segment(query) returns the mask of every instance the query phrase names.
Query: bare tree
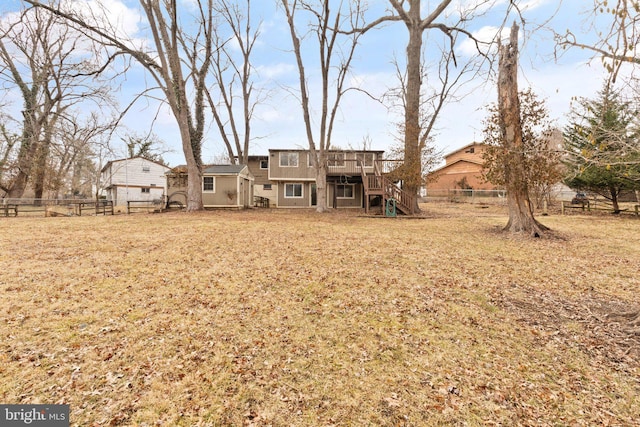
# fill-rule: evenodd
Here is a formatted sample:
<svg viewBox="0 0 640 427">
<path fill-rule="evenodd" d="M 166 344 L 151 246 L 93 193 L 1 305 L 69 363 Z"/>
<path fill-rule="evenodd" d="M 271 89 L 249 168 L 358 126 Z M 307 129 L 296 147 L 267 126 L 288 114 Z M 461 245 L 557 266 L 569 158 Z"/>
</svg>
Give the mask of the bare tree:
<svg viewBox="0 0 640 427">
<path fill-rule="evenodd" d="M 71 30 L 61 19 L 44 10 L 30 9 L 22 12 L 19 19 L 11 22 L 6 21 L 0 40 L 0 63 L 4 65 L 4 71 L 0 73 L 0 78 L 10 87 L 15 87 L 22 96 L 22 117 L 13 120 L 21 130 L 17 159 L 11 181 L 5 184 L 8 197 L 21 197 L 30 181 L 36 199 L 42 198 L 45 190 L 45 181 L 49 180 L 52 143 L 59 125 L 75 108 L 90 109 L 89 102 L 100 107 L 102 117 L 108 117 L 109 107 L 113 105 L 109 92 L 97 74 L 100 66 L 90 58 L 92 52 L 86 51 L 90 46 L 80 34 Z"/>
<path fill-rule="evenodd" d="M 54 137 L 54 142 L 51 147 L 52 155 L 51 168 L 53 173 L 49 186 L 54 198 L 58 197 L 61 193 L 67 195 L 77 195 L 81 193 L 87 197 L 91 194 L 91 185 L 98 191 L 102 158 L 101 153 L 112 153 L 109 142 L 116 126 L 118 118 L 114 117 L 111 121 L 107 121 L 99 114 L 94 112 L 87 116 L 82 116 L 78 113 L 66 115 L 57 127 Z M 96 192 L 95 197 L 99 197 Z"/>
<path fill-rule="evenodd" d="M 50 132 L 51 120 L 55 120 L 53 112 L 59 105 L 61 91 L 50 83 L 52 79 L 53 59 L 57 48 L 49 43 L 47 36 L 54 22 L 48 14 L 35 11 L 31 13 L 25 13 L 18 22 L 14 22 L 0 35 L 0 59 L 4 66 L 3 79 L 18 88 L 22 96 L 23 105 L 22 116 L 22 128 L 16 164 L 16 171 L 11 182 L 6 184 L 7 198 L 20 198 L 25 191 L 28 181 L 37 162 L 37 156 L 43 157 L 46 153 L 41 147 L 41 141 L 45 132 Z M 15 50 L 11 51 L 6 43 L 11 43 Z M 24 68 L 20 63 L 24 58 Z"/>
<path fill-rule="evenodd" d="M 431 6 L 419 0 L 389 0 L 390 8 L 389 13 L 356 30 L 364 33 L 386 22 L 402 22 L 407 29 L 409 35 L 406 51 L 406 69 L 403 76 L 402 96 L 403 100 L 404 120 L 402 133 L 404 145 L 403 151 L 404 159 L 402 174 L 406 192 L 417 194 L 422 183 L 422 152 L 430 138 L 438 114 L 457 83 L 455 78 L 445 73 L 440 76 L 447 76 L 448 80 L 442 86 L 442 91 L 432 99 L 434 108 L 430 117 L 425 120 L 422 88 L 423 84 L 423 35 L 429 30 L 439 30 L 450 42 L 448 51 L 444 56 L 444 63 L 456 63 L 454 48 L 458 33 L 473 39 L 472 35 L 464 27 L 464 23 L 470 21 L 475 10 L 487 2 L 478 2 L 473 6 L 462 7 L 453 12 L 454 1 L 450 0 L 442 0 Z M 454 24 L 443 23 L 448 15 L 459 17 Z M 424 5 L 429 10 L 423 15 Z M 417 200 L 414 209 L 418 211 Z"/>
<path fill-rule="evenodd" d="M 432 144 L 437 131 L 436 124 L 442 110 L 449 103 L 459 100 L 459 90 L 467 83 L 476 77 L 479 63 L 471 60 L 459 65 L 453 50 L 441 45 L 440 57 L 435 66 L 431 67 L 423 64 L 421 68 L 421 84 L 424 88 L 420 101 L 419 118 L 420 134 L 418 148 L 421 163 L 420 168 L 421 178 L 418 184 L 419 187 L 425 185 L 430 172 L 435 168 L 442 158 L 442 153 Z M 397 79 L 399 83 L 398 87 L 391 90 L 384 96 L 383 103 L 389 105 L 391 109 L 398 109 L 404 112 L 406 108 L 405 97 L 407 92 L 406 81 L 406 69 L 402 68 L 398 62 L 394 60 Z M 393 145 L 388 156 L 393 159 L 403 160 L 407 157 L 405 153 L 405 122 L 397 123 L 397 144 Z M 406 182 L 407 174 L 403 166 L 394 173 L 398 178 Z M 458 35 L 453 35 L 453 45 Z"/>
<path fill-rule="evenodd" d="M 252 21 L 251 0 L 245 0 L 246 5 L 243 11 L 238 5 L 227 0 L 218 0 L 217 10 L 222 22 L 214 31 L 214 59 L 212 67 L 215 86 L 207 89 L 207 99 L 220 134 L 227 150 L 229 162 L 247 164 L 251 139 L 251 122 L 255 108 L 262 100 L 261 91 L 255 87 L 254 75 L 251 60 L 253 50 L 260 34 L 259 30 L 260 24 L 254 28 Z M 222 27 L 228 31 L 224 33 Z"/>
<path fill-rule="evenodd" d="M 359 0 L 349 2 L 350 10 L 341 1 L 336 11 L 332 13 L 329 1 L 315 2 L 300 0 L 280 0 L 287 18 L 299 75 L 300 97 L 306 134 L 311 157 L 311 161 L 316 173 L 317 203 L 317 212 L 324 212 L 327 208 L 326 190 L 327 180 L 328 156 L 330 148 L 333 129 L 341 99 L 349 89 L 345 83 L 361 33 L 352 31 L 358 27 L 362 18 L 363 6 Z M 302 51 L 302 44 L 306 39 L 299 34 L 305 34 L 316 38 L 321 80 L 320 116 L 315 120 L 319 129 L 314 132 L 307 72 Z M 299 28 L 297 12 L 306 12 L 310 17 L 309 30 Z"/>
<path fill-rule="evenodd" d="M 499 46 L 498 101 L 499 120 L 502 143 L 506 155 L 504 160 L 503 169 L 507 198 L 509 217 L 505 230 L 514 233 L 527 233 L 535 237 L 540 237 L 548 228 L 540 223 L 534 218 L 533 209 L 529 196 L 529 189 L 527 177 L 525 150 L 517 81 L 518 59 L 518 34 L 519 28 L 514 21 L 508 43 Z"/>
<path fill-rule="evenodd" d="M 590 32 L 598 35 L 598 39 L 592 43 L 580 39 L 570 28 L 564 34 L 556 33 L 555 38 L 560 49 L 575 48 L 587 50 L 593 53 L 595 57 L 600 57 L 605 67 L 610 72 L 611 80 L 615 81 L 623 64 L 640 64 L 640 57 L 637 48 L 640 42 L 640 2 L 636 0 L 593 0 L 593 7 L 589 6 L 592 27 Z"/>
<path fill-rule="evenodd" d="M 20 136 L 10 131 L 4 123 L 0 125 L 0 189 L 3 197 L 8 193 L 9 189 L 5 182 L 8 178 L 9 182 L 13 180 L 11 176 L 12 173 L 18 169 L 15 166 L 15 148 L 20 140 Z M 6 119 L 2 120 L 6 122 Z"/>
<path fill-rule="evenodd" d="M 213 49 L 213 31 L 215 24 L 214 0 L 197 0 L 194 5 L 195 13 L 185 23 L 177 12 L 179 8 L 176 0 L 159 1 L 155 0 L 138 0 L 146 17 L 154 50 L 148 50 L 142 47 L 133 40 L 119 33 L 115 27 L 97 14 L 90 16 L 82 16 L 78 11 L 63 9 L 45 4 L 37 0 L 24 0 L 35 7 L 43 8 L 67 20 L 69 24 L 89 37 L 104 46 L 110 61 L 124 55 L 130 57 L 144 67 L 158 85 L 176 120 L 179 130 L 188 173 L 187 211 L 202 210 L 202 148 L 205 125 L 205 103 L 206 79 L 210 71 Z"/>
</svg>

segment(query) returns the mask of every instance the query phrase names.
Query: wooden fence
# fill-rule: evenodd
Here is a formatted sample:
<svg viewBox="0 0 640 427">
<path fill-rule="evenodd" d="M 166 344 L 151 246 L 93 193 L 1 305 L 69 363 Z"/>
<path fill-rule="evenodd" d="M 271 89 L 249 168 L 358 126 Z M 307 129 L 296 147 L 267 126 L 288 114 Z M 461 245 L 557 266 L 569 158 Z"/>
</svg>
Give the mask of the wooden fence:
<svg viewBox="0 0 640 427">
<path fill-rule="evenodd" d="M 27 216 L 80 216 L 89 214 L 100 215 L 114 215 L 113 202 L 106 200 L 84 199 L 2 199 L 0 202 L 0 216 L 8 217 Z"/>
<path fill-rule="evenodd" d="M 159 199 L 158 200 L 140 201 L 127 201 L 127 214 L 138 212 L 143 212 L 147 213 L 154 212 L 161 212 L 164 204 L 163 200 Z"/>
<path fill-rule="evenodd" d="M 571 210 L 580 210 L 585 212 L 596 211 L 604 211 L 613 212 L 613 208 L 610 205 L 602 203 L 599 204 L 595 201 L 588 200 L 584 203 L 573 203 L 565 201 L 561 201 L 561 213 L 564 214 Z M 637 204 L 632 206 L 621 209 L 620 213 L 632 213 L 636 215 L 636 216 L 640 216 L 640 205 Z"/>
</svg>

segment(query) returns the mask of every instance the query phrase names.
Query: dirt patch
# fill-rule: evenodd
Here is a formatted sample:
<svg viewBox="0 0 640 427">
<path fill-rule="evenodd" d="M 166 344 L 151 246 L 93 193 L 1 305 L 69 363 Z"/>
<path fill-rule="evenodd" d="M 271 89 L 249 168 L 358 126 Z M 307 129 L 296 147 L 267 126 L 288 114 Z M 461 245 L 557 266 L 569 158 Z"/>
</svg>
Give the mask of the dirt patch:
<svg viewBox="0 0 640 427">
<path fill-rule="evenodd" d="M 640 307 L 626 301 L 594 292 L 579 299 L 570 299 L 548 291 L 542 292 L 536 289 L 518 289 L 518 295 L 510 295 L 504 292 L 496 298 L 496 302 L 505 309 L 517 316 L 518 322 L 528 325 L 533 333 L 543 341 L 552 341 L 570 347 L 576 347 L 601 363 L 612 365 L 619 370 L 628 371 L 640 368 L 640 329 L 636 323 Z"/>
</svg>

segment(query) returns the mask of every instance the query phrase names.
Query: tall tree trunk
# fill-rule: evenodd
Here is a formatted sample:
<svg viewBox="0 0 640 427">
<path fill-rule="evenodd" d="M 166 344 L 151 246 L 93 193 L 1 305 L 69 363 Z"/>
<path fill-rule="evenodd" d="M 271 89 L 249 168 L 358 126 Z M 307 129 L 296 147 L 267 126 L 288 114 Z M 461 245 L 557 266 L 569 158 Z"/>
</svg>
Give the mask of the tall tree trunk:
<svg viewBox="0 0 640 427">
<path fill-rule="evenodd" d="M 190 212 L 203 209 L 202 186 L 202 164 L 199 151 L 193 149 L 192 136 L 190 130 L 191 126 L 185 125 L 179 125 L 184 153 L 187 166 L 188 179 L 187 180 L 187 205 L 186 210 Z M 178 121 L 184 121 L 188 124 L 188 110 L 183 109 L 179 117 L 177 117 Z"/>
<path fill-rule="evenodd" d="M 36 134 L 33 129 L 36 119 L 31 117 L 26 117 L 23 128 L 22 139 L 17 161 L 18 165 L 18 172 L 10 184 L 7 198 L 19 198 L 23 197 L 32 169 L 35 155 L 38 150 L 38 144 L 35 136 Z"/>
<path fill-rule="evenodd" d="M 28 174 L 22 169 L 20 169 L 11 184 L 8 192 L 6 198 L 20 198 L 23 196 L 26 189 L 28 178 Z"/>
<path fill-rule="evenodd" d="M 34 160 L 34 171 L 32 180 L 34 192 L 34 199 L 43 199 L 45 183 L 47 172 L 47 162 L 49 158 L 51 140 L 50 129 L 47 129 L 44 140 L 40 144 L 38 151 Z M 37 204 L 40 200 L 36 200 Z"/>
<path fill-rule="evenodd" d="M 407 80 L 404 97 L 405 101 L 404 157 L 405 178 L 404 189 L 413 195 L 417 196 L 420 188 L 422 175 L 421 166 L 420 139 L 421 128 L 420 121 L 421 79 L 421 55 L 423 30 L 419 24 L 421 20 L 420 2 L 412 2 L 409 12 L 412 25 L 407 25 L 409 32 L 409 40 L 407 48 Z M 416 197 L 414 211 L 419 211 Z"/>
<path fill-rule="evenodd" d="M 548 228 L 540 223 L 534 218 L 532 205 L 529 196 L 525 167 L 522 130 L 517 82 L 518 54 L 518 35 L 519 27 L 514 23 L 511 30 L 510 39 L 508 45 L 501 45 L 499 53 L 498 102 L 500 117 L 500 123 L 504 145 L 509 154 L 505 163 L 505 173 L 509 219 L 505 230 L 515 233 L 525 232 L 539 238 Z"/>
<path fill-rule="evenodd" d="M 619 192 L 615 186 L 611 186 L 610 185 L 609 190 L 611 197 L 613 212 L 613 213 L 618 214 L 620 213 L 620 210 L 618 196 Z"/>
<path fill-rule="evenodd" d="M 323 162 L 321 158 L 320 164 L 316 169 L 316 191 L 317 199 L 316 212 L 322 213 L 328 210 L 327 206 L 327 170 L 326 161 Z"/>
</svg>

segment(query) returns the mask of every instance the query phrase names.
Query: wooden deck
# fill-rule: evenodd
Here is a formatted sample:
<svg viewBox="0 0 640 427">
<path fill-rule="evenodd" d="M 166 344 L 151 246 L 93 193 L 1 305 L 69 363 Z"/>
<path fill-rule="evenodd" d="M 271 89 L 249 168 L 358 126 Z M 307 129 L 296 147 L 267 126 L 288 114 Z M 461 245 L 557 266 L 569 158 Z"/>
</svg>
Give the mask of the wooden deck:
<svg viewBox="0 0 640 427">
<path fill-rule="evenodd" d="M 366 174 L 366 169 L 361 165 L 361 172 L 365 195 L 365 212 L 369 213 L 371 196 L 381 196 L 383 201 L 382 205 L 385 206 L 387 200 L 395 200 L 396 206 L 401 212 L 407 215 L 413 215 L 415 212 L 416 200 L 416 196 L 411 194 L 404 190 L 389 178 L 388 175 L 397 169 L 403 163 L 398 161 L 377 161 L 373 168 L 373 174 Z"/>
</svg>

